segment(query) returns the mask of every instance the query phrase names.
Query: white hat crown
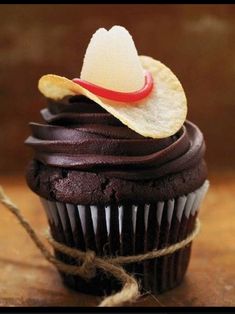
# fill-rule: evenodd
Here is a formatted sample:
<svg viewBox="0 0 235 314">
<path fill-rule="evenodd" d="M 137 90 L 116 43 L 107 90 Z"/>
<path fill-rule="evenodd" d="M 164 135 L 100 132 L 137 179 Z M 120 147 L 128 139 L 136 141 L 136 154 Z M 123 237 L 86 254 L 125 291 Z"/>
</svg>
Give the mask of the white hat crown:
<svg viewBox="0 0 235 314">
<path fill-rule="evenodd" d="M 142 66 L 133 40 L 131 35 L 124 27 L 118 26 L 113 26 L 109 31 L 103 28 L 97 30 L 92 37 L 88 45 L 84 59 L 80 77 L 81 79 L 110 90 L 125 92 L 133 92 L 142 88 L 145 82 L 144 71 Z"/>
</svg>

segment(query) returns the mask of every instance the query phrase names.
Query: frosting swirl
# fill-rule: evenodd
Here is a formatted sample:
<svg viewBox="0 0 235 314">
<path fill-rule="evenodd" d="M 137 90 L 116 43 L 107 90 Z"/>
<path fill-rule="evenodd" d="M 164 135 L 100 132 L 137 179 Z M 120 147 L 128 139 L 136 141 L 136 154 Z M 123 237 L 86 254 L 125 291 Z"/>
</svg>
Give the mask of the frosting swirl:
<svg viewBox="0 0 235 314">
<path fill-rule="evenodd" d="M 188 121 L 186 121 L 181 129 L 173 136 L 162 139 L 155 139 L 143 137 L 125 126 L 117 119 L 103 109 L 94 102 L 82 96 L 73 96 L 71 97 L 66 97 L 60 101 L 48 100 L 48 108 L 42 109 L 41 114 L 45 123 L 30 123 L 32 134 L 26 141 L 26 144 L 32 147 L 35 151 L 35 158 L 45 164 L 51 166 L 73 169 L 83 171 L 103 173 L 105 176 L 121 178 L 129 180 L 141 180 L 156 179 L 167 174 L 176 173 L 194 167 L 202 160 L 205 150 L 205 145 L 202 133 L 195 125 Z"/>
</svg>

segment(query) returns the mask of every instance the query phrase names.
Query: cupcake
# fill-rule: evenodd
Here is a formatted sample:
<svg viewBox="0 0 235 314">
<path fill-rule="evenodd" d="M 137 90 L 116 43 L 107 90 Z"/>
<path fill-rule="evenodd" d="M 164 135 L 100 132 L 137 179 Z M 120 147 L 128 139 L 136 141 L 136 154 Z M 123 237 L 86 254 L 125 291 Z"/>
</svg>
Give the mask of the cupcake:
<svg viewBox="0 0 235 314">
<path fill-rule="evenodd" d="M 204 159 L 205 145 L 203 135 L 197 126 L 186 119 L 187 111 L 187 101 L 182 85 L 172 71 L 161 62 L 146 56 L 138 56 L 133 39 L 124 27 L 115 26 L 109 30 L 99 29 L 92 37 L 86 52 L 80 77 L 72 80 L 52 74 L 43 76 L 39 81 L 39 90 L 47 100 L 47 107 L 41 110 L 43 123 L 30 123 L 32 134 L 25 142 L 34 150 L 34 157 L 28 165 L 26 176 L 29 187 L 40 197 L 47 216 L 51 232 L 54 239 L 70 247 L 85 251 L 92 250 L 99 256 L 129 256 L 148 252 L 154 249 L 160 249 L 183 240 L 193 231 L 201 202 L 208 188 L 207 167 Z M 159 294 L 178 285 L 184 277 L 190 260 L 191 244 L 172 254 L 142 262 L 124 265 L 125 269 L 137 278 L 143 291 Z M 76 276 L 60 273 L 65 285 L 84 293 L 99 295 L 109 294 L 120 289 L 120 283 L 113 277 L 97 269 L 95 276 L 88 281 Z M 77 261 L 55 250 L 56 257 L 65 263 L 75 265 Z"/>
</svg>

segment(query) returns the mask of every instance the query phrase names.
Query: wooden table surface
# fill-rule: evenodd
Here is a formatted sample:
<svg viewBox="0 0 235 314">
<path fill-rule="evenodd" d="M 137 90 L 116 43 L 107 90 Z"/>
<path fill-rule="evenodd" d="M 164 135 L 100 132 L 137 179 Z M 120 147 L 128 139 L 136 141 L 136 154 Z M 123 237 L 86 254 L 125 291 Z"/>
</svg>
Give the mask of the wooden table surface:
<svg viewBox="0 0 235 314">
<path fill-rule="evenodd" d="M 211 186 L 201 209 L 200 216 L 202 224 L 202 230 L 194 242 L 190 265 L 184 281 L 180 286 L 156 298 L 150 295 L 144 295 L 134 306 L 220 306 L 235 306 L 235 181 L 235 171 L 229 171 L 211 172 L 210 177 Z M 0 306 L 96 306 L 100 299 L 96 297 L 86 295 L 71 291 L 63 286 L 56 271 L 43 257 L 14 217 L 0 204 Z M 0 176 L 0 184 L 4 187 L 5 191 L 19 207 L 38 233 L 42 235 L 47 225 L 46 218 L 36 195 L 28 189 L 23 176 Z"/>
</svg>

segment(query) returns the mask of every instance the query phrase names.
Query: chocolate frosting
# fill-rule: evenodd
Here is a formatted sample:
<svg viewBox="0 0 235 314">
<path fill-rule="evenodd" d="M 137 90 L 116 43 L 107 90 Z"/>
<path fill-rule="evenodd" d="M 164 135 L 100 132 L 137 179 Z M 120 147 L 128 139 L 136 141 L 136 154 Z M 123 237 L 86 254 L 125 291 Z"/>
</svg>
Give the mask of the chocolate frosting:
<svg viewBox="0 0 235 314">
<path fill-rule="evenodd" d="M 43 109 L 41 113 L 44 123 L 30 123 L 32 134 L 26 141 L 26 144 L 32 147 L 35 152 L 35 159 L 46 165 L 71 169 L 76 169 L 81 171 L 94 172 L 103 174 L 107 177 L 114 177 L 129 180 L 157 179 L 165 175 L 180 172 L 193 167 L 200 163 L 203 157 L 205 150 L 205 145 L 202 133 L 193 123 L 186 121 L 180 130 L 174 135 L 170 137 L 162 139 L 155 139 L 143 137 L 130 129 L 94 102 L 82 96 L 72 96 L 56 102 L 48 99 L 48 108 Z"/>
</svg>

